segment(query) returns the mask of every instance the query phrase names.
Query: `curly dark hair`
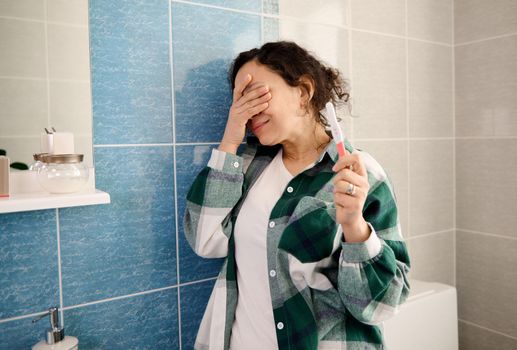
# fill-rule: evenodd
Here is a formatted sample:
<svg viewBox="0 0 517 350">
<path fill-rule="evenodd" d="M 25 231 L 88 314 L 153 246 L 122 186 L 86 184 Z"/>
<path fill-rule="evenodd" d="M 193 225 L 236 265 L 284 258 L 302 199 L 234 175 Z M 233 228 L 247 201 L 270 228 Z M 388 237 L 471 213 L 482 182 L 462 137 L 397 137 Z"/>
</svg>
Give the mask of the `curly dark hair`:
<svg viewBox="0 0 517 350">
<path fill-rule="evenodd" d="M 335 105 L 346 104 L 349 99 L 349 87 L 338 70 L 323 63 L 305 49 L 293 42 L 287 41 L 279 41 L 277 42 L 269 42 L 258 48 L 254 48 L 248 51 L 242 52 L 236 57 L 231 66 L 229 72 L 229 78 L 232 90 L 235 88 L 235 79 L 238 72 L 243 65 L 250 61 L 255 60 L 280 75 L 289 86 L 296 87 L 300 86 L 308 90 L 308 86 L 303 86 L 302 76 L 308 78 L 312 81 L 314 88 L 314 94 L 310 100 L 309 105 L 305 108 L 311 108 L 315 113 L 316 120 L 326 127 L 328 124 L 324 116 L 319 113 L 325 106 L 327 102 L 332 101 Z"/>
</svg>

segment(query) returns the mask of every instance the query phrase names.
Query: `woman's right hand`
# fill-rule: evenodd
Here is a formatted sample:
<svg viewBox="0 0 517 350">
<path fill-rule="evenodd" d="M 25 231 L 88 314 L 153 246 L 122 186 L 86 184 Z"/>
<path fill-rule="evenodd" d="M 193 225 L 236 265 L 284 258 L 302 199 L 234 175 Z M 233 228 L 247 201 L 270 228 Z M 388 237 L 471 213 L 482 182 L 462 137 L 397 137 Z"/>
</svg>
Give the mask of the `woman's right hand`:
<svg viewBox="0 0 517 350">
<path fill-rule="evenodd" d="M 229 116 L 227 122 L 223 138 L 219 147 L 219 150 L 235 154 L 245 135 L 247 122 L 253 117 L 268 108 L 268 102 L 271 98 L 271 94 L 269 93 L 269 89 L 266 85 L 260 84 L 248 89 L 250 83 L 252 79 L 251 75 L 247 74 L 241 81 L 237 82 L 233 92 L 233 102 L 229 112 Z"/>
</svg>

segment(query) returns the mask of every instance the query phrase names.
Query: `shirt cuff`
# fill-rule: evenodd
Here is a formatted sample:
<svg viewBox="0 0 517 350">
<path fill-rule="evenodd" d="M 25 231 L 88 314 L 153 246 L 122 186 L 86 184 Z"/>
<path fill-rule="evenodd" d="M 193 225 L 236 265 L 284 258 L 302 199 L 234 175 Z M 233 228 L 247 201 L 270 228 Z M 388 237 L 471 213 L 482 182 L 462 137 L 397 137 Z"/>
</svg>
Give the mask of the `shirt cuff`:
<svg viewBox="0 0 517 350">
<path fill-rule="evenodd" d="M 212 149 L 212 154 L 207 166 L 213 169 L 232 174 L 242 174 L 243 170 L 243 157 L 215 149 Z"/>
<path fill-rule="evenodd" d="M 367 222 L 371 230 L 370 236 L 367 240 L 363 242 L 353 243 L 342 242 L 342 258 L 343 262 L 350 263 L 359 263 L 367 261 L 377 256 L 381 252 L 382 248 L 382 243 L 377 235 L 375 230 L 371 224 Z"/>
</svg>

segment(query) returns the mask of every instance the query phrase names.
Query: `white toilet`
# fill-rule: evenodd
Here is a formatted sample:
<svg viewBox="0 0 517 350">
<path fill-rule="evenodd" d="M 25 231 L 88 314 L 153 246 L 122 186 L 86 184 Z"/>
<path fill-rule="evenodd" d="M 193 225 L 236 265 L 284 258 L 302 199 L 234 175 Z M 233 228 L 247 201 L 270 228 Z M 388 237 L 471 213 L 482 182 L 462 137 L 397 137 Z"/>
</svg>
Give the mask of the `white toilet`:
<svg viewBox="0 0 517 350">
<path fill-rule="evenodd" d="M 455 287 L 439 283 L 416 280 L 410 280 L 411 291 L 407 301 L 400 307 L 400 311 L 392 318 L 384 322 L 383 327 L 387 350 L 458 350 L 458 344 L 457 293 Z"/>
</svg>

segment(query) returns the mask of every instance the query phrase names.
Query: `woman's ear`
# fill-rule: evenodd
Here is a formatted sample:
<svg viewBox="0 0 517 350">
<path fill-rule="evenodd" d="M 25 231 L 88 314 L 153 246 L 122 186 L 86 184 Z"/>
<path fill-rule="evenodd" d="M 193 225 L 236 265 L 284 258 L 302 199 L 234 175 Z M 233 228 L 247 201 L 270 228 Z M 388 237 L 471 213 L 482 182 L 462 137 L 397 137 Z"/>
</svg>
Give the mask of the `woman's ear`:
<svg viewBox="0 0 517 350">
<path fill-rule="evenodd" d="M 309 76 L 305 75 L 304 75 L 299 78 L 300 86 L 299 84 L 300 95 L 301 107 L 307 108 L 308 109 L 310 101 L 311 101 L 314 94 L 314 82 Z"/>
</svg>

